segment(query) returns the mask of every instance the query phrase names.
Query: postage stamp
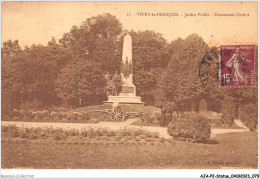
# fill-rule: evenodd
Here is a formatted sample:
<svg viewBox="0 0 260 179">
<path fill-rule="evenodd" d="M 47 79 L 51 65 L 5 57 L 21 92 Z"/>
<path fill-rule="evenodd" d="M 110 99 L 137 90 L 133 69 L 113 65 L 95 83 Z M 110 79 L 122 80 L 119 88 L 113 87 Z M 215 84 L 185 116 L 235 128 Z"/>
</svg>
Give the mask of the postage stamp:
<svg viewBox="0 0 260 179">
<path fill-rule="evenodd" d="M 221 66 L 219 74 L 220 84 L 221 87 L 246 87 L 255 86 L 255 62 L 254 49 L 254 45 L 220 45 L 220 62 Z"/>
</svg>

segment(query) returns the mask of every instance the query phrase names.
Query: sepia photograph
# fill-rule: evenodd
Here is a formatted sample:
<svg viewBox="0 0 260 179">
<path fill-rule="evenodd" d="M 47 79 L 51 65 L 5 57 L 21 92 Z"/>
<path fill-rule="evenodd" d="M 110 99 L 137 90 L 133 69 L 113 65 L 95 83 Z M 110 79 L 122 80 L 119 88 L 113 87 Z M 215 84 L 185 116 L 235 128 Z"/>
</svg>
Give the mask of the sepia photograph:
<svg viewBox="0 0 260 179">
<path fill-rule="evenodd" d="M 182 1 L 166 2 L 155 1 L 135 2 L 94 2 L 19 1 L 13 2 L 1 1 L 1 169 L 258 169 L 258 1 L 216 1 L 186 2 Z M 249 177 L 256 178 L 260 176 L 256 174 Z"/>
</svg>

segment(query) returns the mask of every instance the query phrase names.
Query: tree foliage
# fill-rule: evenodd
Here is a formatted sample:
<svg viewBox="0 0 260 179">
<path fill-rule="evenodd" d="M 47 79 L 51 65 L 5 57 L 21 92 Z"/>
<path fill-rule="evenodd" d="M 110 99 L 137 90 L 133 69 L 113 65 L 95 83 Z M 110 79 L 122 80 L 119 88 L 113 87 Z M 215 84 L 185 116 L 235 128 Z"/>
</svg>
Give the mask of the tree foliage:
<svg viewBox="0 0 260 179">
<path fill-rule="evenodd" d="M 118 44 L 118 38 L 122 30 L 122 25 L 116 17 L 109 14 L 99 15 L 91 18 L 85 19 L 79 27 L 75 26 L 71 28 L 70 32 L 64 34 L 60 41 L 61 45 L 69 50 L 73 54 L 74 58 L 83 58 L 90 59 L 97 62 L 102 63 L 101 69 L 105 72 L 115 72 L 116 69 L 119 69 L 121 59 L 117 55 L 118 53 L 116 48 Z"/>
<path fill-rule="evenodd" d="M 156 33 L 152 31 L 145 31 L 136 33 L 132 31 L 130 34 L 132 37 L 133 64 L 134 78 L 134 83 L 137 88 L 137 94 L 142 96 L 142 100 L 149 104 L 154 103 L 154 99 L 157 94 L 154 93 L 158 79 L 158 77 L 162 72 L 165 67 L 166 67 L 169 60 L 169 57 L 165 49 L 167 43 L 165 39 L 163 38 L 161 34 Z"/>
<path fill-rule="evenodd" d="M 8 100 L 11 101 L 13 108 L 17 108 L 24 103 L 28 103 L 38 101 L 39 107 L 44 107 L 56 104 L 58 100 L 55 93 L 53 93 L 55 85 L 55 80 L 59 72 L 63 67 L 70 59 L 70 55 L 52 39 L 47 46 L 37 45 L 33 45 L 22 50 L 10 52 L 6 49 L 19 49 L 17 48 L 11 48 L 9 42 L 8 44 L 9 48 L 5 48 L 5 43 L 2 50 L 3 55 L 2 62 L 2 80 L 3 78 L 2 87 L 3 97 L 5 100 L 8 95 Z M 17 46 L 16 41 L 14 45 Z"/>
<path fill-rule="evenodd" d="M 10 114 L 12 109 L 18 107 L 19 105 L 19 92 L 22 87 L 22 84 L 17 77 L 18 77 L 19 73 L 18 72 L 20 63 L 22 60 L 22 56 L 21 58 L 22 51 L 17 40 L 13 41 L 9 40 L 9 41 L 3 43 L 3 45 L 1 51 L 2 60 L 1 61 L 2 80 L 1 87 L 2 111 L 2 115 L 8 115 Z"/>
<path fill-rule="evenodd" d="M 236 118 L 237 116 L 237 110 L 235 102 L 235 99 L 231 97 L 227 96 L 224 100 L 222 106 L 222 111 L 221 111 L 223 115 L 221 119 L 222 124 L 225 124 L 231 126 Z"/>
<path fill-rule="evenodd" d="M 165 84 L 165 94 L 167 99 L 171 101 L 175 101 L 178 105 L 180 109 L 178 110 L 192 110 L 193 103 L 197 103 L 198 100 L 203 93 L 203 88 L 201 84 L 197 75 L 195 75 L 199 73 L 199 64 L 202 59 L 203 55 L 206 53 L 209 48 L 202 38 L 195 34 L 193 34 L 184 39 L 178 39 L 174 41 L 170 44 L 168 48 L 171 55 L 171 59 L 167 66 L 165 80 L 164 78 Z M 195 105 L 198 107 L 198 104 Z M 198 108 L 195 110 L 198 111 Z"/>
<path fill-rule="evenodd" d="M 105 79 L 100 69 L 98 64 L 92 61 L 81 59 L 76 59 L 70 63 L 64 68 L 61 71 L 56 81 L 56 91 L 58 96 L 63 100 L 65 105 L 72 106 L 80 106 L 80 99 L 81 101 L 81 106 L 97 103 L 105 99 Z"/>
<path fill-rule="evenodd" d="M 250 103 L 249 104 L 241 106 L 239 109 L 239 118 L 250 130 L 251 131 L 255 131 L 257 129 L 258 123 L 258 106 L 254 104 Z"/>
</svg>

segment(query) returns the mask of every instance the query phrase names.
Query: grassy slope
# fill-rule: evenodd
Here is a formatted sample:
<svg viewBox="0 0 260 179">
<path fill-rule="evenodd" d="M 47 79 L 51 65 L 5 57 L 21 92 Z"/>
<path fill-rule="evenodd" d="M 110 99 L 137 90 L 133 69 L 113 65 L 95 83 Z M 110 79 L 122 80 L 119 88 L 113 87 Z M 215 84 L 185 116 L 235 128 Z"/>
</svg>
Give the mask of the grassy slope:
<svg viewBox="0 0 260 179">
<path fill-rule="evenodd" d="M 62 168 L 60 169 L 69 168 L 128 168 L 210 168 L 233 167 L 257 168 L 257 137 L 258 133 L 251 133 L 238 133 L 218 135 L 211 144 L 198 144 L 172 140 L 171 143 L 165 144 L 156 143 L 156 145 L 138 144 L 133 143 L 121 145 L 114 145 L 111 143 L 94 143 L 90 144 L 82 143 L 60 142 L 26 141 L 22 143 L 18 143 L 12 140 L 2 140 L 2 168 Z"/>
</svg>

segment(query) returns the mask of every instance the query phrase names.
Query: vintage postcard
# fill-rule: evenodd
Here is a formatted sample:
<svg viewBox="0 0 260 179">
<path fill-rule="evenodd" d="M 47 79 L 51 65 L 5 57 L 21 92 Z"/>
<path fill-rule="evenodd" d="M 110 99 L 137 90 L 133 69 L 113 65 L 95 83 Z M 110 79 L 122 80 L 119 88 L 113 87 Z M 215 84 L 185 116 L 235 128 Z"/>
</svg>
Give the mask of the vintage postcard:
<svg viewBox="0 0 260 179">
<path fill-rule="evenodd" d="M 70 1 L 62 2 L 50 1 L 32 2 L 18 1 L 14 2 L 2 1 L 1 6 L 1 105 L 1 167 L 5 172 L 1 174 L 2 179 L 14 176 L 14 169 L 257 169 L 258 165 L 258 1 L 216 1 L 186 2 L 182 1 L 164 2 L 156 1 L 100 2 L 88 1 L 76 2 Z M 192 177 L 209 178 L 238 177 L 258 178 L 257 170 L 251 170 L 242 176 L 238 173 L 227 173 L 223 176 L 213 170 L 211 175 L 202 172 Z M 49 173 L 30 171 L 25 174 L 18 173 L 20 177 L 36 178 L 43 177 L 54 177 Z M 146 177 L 163 177 L 161 170 L 150 172 Z M 123 176 L 132 178 L 135 174 L 126 170 Z M 191 176 L 188 170 L 182 176 Z M 109 174 L 105 177 L 115 177 L 116 175 Z M 73 173 L 78 178 L 79 173 Z M 86 174 L 82 177 L 92 177 Z"/>
</svg>

